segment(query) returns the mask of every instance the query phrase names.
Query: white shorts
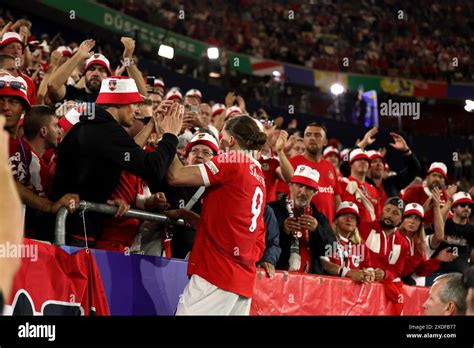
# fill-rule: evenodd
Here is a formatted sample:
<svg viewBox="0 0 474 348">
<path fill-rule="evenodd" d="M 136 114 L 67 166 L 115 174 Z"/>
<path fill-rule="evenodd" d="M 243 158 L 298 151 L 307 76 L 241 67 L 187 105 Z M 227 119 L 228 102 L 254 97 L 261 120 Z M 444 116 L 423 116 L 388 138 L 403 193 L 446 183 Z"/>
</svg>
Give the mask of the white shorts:
<svg viewBox="0 0 474 348">
<path fill-rule="evenodd" d="M 223 290 L 212 284 L 200 276 L 193 274 L 188 284 L 185 289 L 183 294 L 180 299 L 177 308 L 176 315 L 249 315 L 250 311 L 251 299 L 239 295 L 229 291 Z"/>
</svg>

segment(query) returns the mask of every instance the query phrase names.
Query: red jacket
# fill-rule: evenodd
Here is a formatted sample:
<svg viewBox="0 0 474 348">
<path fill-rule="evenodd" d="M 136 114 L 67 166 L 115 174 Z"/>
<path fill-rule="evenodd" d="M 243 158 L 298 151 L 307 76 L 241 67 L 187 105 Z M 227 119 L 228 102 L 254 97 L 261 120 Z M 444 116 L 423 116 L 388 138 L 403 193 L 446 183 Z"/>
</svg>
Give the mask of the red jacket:
<svg viewBox="0 0 474 348">
<path fill-rule="evenodd" d="M 379 220 L 371 223 L 361 222 L 359 226 L 359 231 L 362 238 L 365 241 L 366 249 L 370 255 L 370 263 L 373 268 L 379 268 L 385 270 L 385 276 L 384 280 L 388 281 L 392 281 L 403 276 L 404 269 L 406 260 L 409 254 L 409 245 L 405 237 L 397 230 L 388 236 L 386 234 L 382 229 Z"/>
</svg>

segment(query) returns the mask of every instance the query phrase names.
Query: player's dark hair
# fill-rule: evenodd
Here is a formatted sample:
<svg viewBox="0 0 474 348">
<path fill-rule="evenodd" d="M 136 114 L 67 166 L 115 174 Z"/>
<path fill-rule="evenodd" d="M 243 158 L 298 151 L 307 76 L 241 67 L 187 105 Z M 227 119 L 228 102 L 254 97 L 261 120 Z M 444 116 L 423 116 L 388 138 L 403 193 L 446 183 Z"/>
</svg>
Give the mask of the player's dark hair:
<svg viewBox="0 0 474 348">
<path fill-rule="evenodd" d="M 235 137 L 240 147 L 245 150 L 260 150 L 267 141 L 267 137 L 265 133 L 261 131 L 257 125 L 256 121 L 246 114 L 241 116 L 237 116 L 232 118 L 226 122 L 224 129 L 228 132 Z"/>
<path fill-rule="evenodd" d="M 24 131 L 24 137 L 28 140 L 33 140 L 39 132 L 42 127 L 46 126 L 50 121 L 50 117 L 56 117 L 55 110 L 49 106 L 43 105 L 36 105 L 29 110 L 25 116 L 23 125 Z"/>
<path fill-rule="evenodd" d="M 309 123 L 306 127 L 306 128 L 309 127 L 315 127 L 322 128 L 325 132 L 327 135 L 327 130 L 325 124 L 317 122 L 313 122 Z"/>
</svg>

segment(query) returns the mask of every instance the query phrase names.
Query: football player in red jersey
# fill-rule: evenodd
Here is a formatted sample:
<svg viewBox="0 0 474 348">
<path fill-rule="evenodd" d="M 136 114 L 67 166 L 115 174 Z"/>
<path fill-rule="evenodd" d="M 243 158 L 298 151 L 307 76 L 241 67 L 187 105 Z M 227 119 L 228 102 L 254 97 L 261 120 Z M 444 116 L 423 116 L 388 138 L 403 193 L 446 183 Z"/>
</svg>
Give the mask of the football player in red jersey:
<svg viewBox="0 0 474 348">
<path fill-rule="evenodd" d="M 260 131 L 254 119 L 245 114 L 228 119 L 222 131 L 220 145 L 226 152 L 220 154 L 205 163 L 194 166 L 183 166 L 176 157 L 168 172 L 168 182 L 175 186 L 207 186 L 206 192 L 203 198 L 201 217 L 188 266 L 188 273 L 190 280 L 178 305 L 176 315 L 248 315 L 256 276 L 256 263 L 262 256 L 265 246 L 265 233 L 263 216 L 266 192 L 264 176 L 259 164 L 254 157 L 266 142 L 266 134 Z"/>
</svg>

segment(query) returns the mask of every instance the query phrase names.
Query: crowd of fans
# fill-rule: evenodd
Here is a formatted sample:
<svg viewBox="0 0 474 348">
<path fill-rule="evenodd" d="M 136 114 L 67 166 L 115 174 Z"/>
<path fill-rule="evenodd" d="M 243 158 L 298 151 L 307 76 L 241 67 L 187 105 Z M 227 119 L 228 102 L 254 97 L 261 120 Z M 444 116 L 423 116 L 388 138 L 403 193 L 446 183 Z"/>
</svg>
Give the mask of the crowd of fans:
<svg viewBox="0 0 474 348">
<path fill-rule="evenodd" d="M 259 58 L 266 58 L 306 66 L 315 69 L 350 72 L 429 80 L 454 81 L 472 81 L 474 76 L 474 66 L 470 58 L 473 34 L 472 17 L 474 5 L 471 1 L 427 1 L 403 2 L 392 0 L 377 1 L 337 2 L 318 0 L 305 2 L 295 1 L 259 1 L 237 0 L 222 2 L 217 5 L 210 1 L 191 1 L 176 3 L 157 1 L 124 0 L 120 2 L 107 0 L 101 0 L 102 3 L 157 26 L 224 48 Z M 349 66 L 344 65 L 342 58 L 349 58 Z"/>
<path fill-rule="evenodd" d="M 264 111 L 248 117 L 244 98 L 231 92 L 223 100 L 207 102 L 205 89 L 182 91 L 170 81 L 145 78 L 135 62 L 135 40 L 125 37 L 121 39 L 123 50 L 121 57 L 108 57 L 94 51 L 95 41 L 89 38 L 78 45 L 65 45 L 49 52 L 38 44 L 32 53 L 28 44 L 32 23 L 24 19 L 3 25 L 0 44 L 0 115 L 5 118 L 4 128 L 9 134 L 9 163 L 21 200 L 26 207 L 25 232 L 26 237 L 54 242 L 54 215 L 62 206 L 75 213 L 81 200 L 118 206 L 116 217 L 108 218 L 92 213 L 71 214 L 67 226 L 67 244 L 118 251 L 129 251 L 169 257 L 188 258 L 192 255 L 196 231 L 212 188 L 196 187 L 184 168 L 207 170 L 202 177 L 206 186 L 211 183 L 207 175 L 219 173 L 220 168 L 211 161 L 232 144 L 253 151 L 252 156 L 263 174 L 266 192 L 257 197 L 266 197 L 264 206 L 265 250 L 254 262 L 265 269 L 271 277 L 277 268 L 292 272 L 325 274 L 350 278 L 357 282 L 368 283 L 376 281 L 425 285 L 432 284 L 436 276 L 454 272 L 463 273 L 474 260 L 474 226 L 471 218 L 473 186 L 461 187 L 451 184 L 446 164 L 434 161 L 424 173 L 415 152 L 400 134 L 391 133 L 394 142 L 386 146 L 404 159 L 404 169 L 392 172 L 385 158 L 387 149 L 369 149 L 375 140 L 378 129 L 370 129 L 352 148 L 342 149 L 322 124 L 312 123 L 298 130 L 296 120 L 284 131 L 281 119 L 272 120 Z M 173 228 L 152 223 L 145 223 L 123 216 L 131 207 L 164 214 L 172 218 L 183 218 L 187 223 L 186 227 Z M 122 65 L 114 71 L 110 65 L 111 58 L 122 60 Z M 252 201 L 252 214 L 260 213 L 261 206 Z M 223 196 L 221 210 L 229 209 Z M 42 60 L 38 60 L 35 52 L 41 52 Z"/>
</svg>

